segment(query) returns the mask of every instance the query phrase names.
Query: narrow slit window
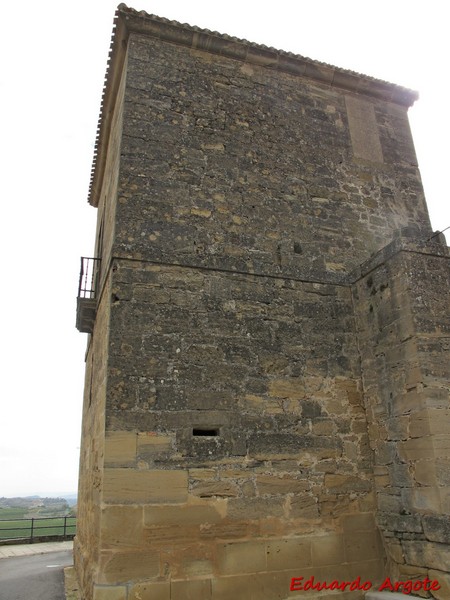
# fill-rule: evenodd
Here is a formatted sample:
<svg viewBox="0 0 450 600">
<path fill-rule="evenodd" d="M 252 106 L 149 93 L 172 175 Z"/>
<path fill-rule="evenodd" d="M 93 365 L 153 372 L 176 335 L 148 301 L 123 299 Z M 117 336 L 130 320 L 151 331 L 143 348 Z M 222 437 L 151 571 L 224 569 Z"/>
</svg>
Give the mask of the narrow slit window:
<svg viewBox="0 0 450 600">
<path fill-rule="evenodd" d="M 217 428 L 193 428 L 193 436 L 196 437 L 212 437 L 219 436 L 219 429 Z"/>
</svg>

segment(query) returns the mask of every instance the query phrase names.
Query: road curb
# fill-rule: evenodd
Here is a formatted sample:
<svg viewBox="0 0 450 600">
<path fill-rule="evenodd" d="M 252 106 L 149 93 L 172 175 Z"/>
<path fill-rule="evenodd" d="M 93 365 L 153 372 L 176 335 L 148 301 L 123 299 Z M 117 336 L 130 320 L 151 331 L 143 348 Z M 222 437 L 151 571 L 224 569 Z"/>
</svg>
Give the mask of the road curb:
<svg viewBox="0 0 450 600">
<path fill-rule="evenodd" d="M 73 541 L 66 541 L 64 542 L 51 542 L 43 543 L 8 545 L 0 546 L 0 559 L 24 556 L 29 556 L 37 554 L 41 554 L 58 551 L 71 550 L 73 549 Z"/>
<path fill-rule="evenodd" d="M 78 584 L 74 567 L 72 566 L 64 568 L 64 574 L 65 594 L 66 600 L 81 600 L 80 592 Z"/>
</svg>

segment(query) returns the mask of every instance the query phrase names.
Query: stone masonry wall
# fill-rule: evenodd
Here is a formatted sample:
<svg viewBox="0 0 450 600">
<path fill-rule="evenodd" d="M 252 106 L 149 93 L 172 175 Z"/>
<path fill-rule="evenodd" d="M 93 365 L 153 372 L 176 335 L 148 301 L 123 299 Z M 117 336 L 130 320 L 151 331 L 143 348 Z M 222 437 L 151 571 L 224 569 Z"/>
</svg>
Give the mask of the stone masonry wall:
<svg viewBox="0 0 450 600">
<path fill-rule="evenodd" d="M 95 256 L 101 258 L 98 276 L 98 285 L 100 290 L 104 280 L 108 273 L 115 240 L 116 214 L 118 184 L 120 169 L 125 86 L 126 80 L 126 72 L 124 71 L 121 76 L 113 111 L 113 116 L 108 138 L 108 151 L 105 160 L 105 176 L 102 183 L 98 207 L 96 239 Z"/>
<path fill-rule="evenodd" d="M 192 31 L 161 23 L 147 25 L 156 36 L 126 31 L 119 22 L 110 81 L 122 81 L 108 100 L 95 186 L 100 216 L 96 244 L 103 265 L 98 313 L 88 350 L 80 483 L 80 524 L 75 546 L 84 600 L 200 600 L 318 598 L 324 595 L 289 592 L 290 577 L 378 582 L 389 572 L 395 577 L 439 576 L 445 594 L 448 530 L 442 517 L 448 506 L 446 443 L 441 424 L 448 422 L 448 326 L 448 297 L 439 292 L 448 282 L 448 262 L 440 245 L 420 243 L 432 234 L 404 105 L 366 92 L 363 84 L 357 93 L 270 68 L 269 53 L 253 53 L 250 44 L 235 42 L 234 53 L 246 49 L 240 61 L 187 47 Z M 343 600 L 362 600 L 363 592 L 338 592 L 328 595 Z M 416 251 L 402 240 L 399 231 L 414 230 Z M 179 36 L 176 44 L 164 41 L 164 27 Z M 117 47 L 125 47 L 123 69 L 119 60 Z"/>
<path fill-rule="evenodd" d="M 442 600 L 450 596 L 449 556 L 450 552 L 448 465 L 450 419 L 449 404 L 450 373 L 449 358 L 449 259 L 446 248 L 436 244 L 416 245 L 398 241 L 366 266 L 366 274 L 355 287 L 355 303 L 358 322 L 358 337 L 362 362 L 363 381 L 371 445 L 375 452 L 375 478 L 379 511 L 378 519 L 391 562 L 391 573 L 394 579 L 437 579 L 442 587 L 432 595 Z"/>
<path fill-rule="evenodd" d="M 110 282 L 106 279 L 104 293 L 98 306 L 95 325 L 95 335 L 91 338 L 86 358 L 86 367 L 82 425 L 82 440 L 80 452 L 79 487 L 78 492 L 77 533 L 74 543 L 74 560 L 81 586 L 86 599 L 91 598 L 93 583 L 96 578 L 100 546 L 101 509 L 102 499 L 104 443 L 105 437 L 105 407 L 107 382 L 108 338 L 110 315 Z"/>
<path fill-rule="evenodd" d="M 132 35 L 129 44 L 116 235 L 114 255 L 175 264 L 184 264 L 320 280 L 338 279 L 390 242 L 395 230 L 412 224 L 429 231 L 428 217 L 405 108 L 375 99 L 366 99 L 280 72 L 158 41 L 150 37 Z M 375 157 L 370 152 L 374 144 L 380 149 Z"/>
<path fill-rule="evenodd" d="M 233 596 L 287 598 L 291 576 L 378 580 L 383 574 L 383 554 L 374 522 L 373 467 L 362 400 L 350 292 L 347 286 L 302 283 L 284 279 L 218 272 L 116 259 L 113 269 L 111 320 L 100 570 L 97 593 L 121 583 L 123 598 L 151 597 L 158 589 L 164 598 L 185 598 L 188 590 L 201 590 L 201 598 L 225 599 Z M 205 430 L 210 435 L 194 435 Z"/>
<path fill-rule="evenodd" d="M 108 143 L 109 151 L 106 160 L 105 171 L 106 175 L 103 182 L 98 209 L 95 256 L 102 259 L 97 271 L 98 305 L 93 335 L 89 336 L 86 357 L 85 388 L 84 390 L 78 498 L 78 516 L 77 533 L 74 544 L 74 560 L 86 600 L 91 597 L 98 567 L 100 540 L 103 463 L 105 438 L 105 412 L 109 342 L 111 298 L 111 273 L 109 269 L 109 262 L 114 239 L 115 213 L 120 156 L 120 145 L 122 126 L 123 100 L 125 85 L 125 76 L 123 72 L 116 100 Z"/>
</svg>

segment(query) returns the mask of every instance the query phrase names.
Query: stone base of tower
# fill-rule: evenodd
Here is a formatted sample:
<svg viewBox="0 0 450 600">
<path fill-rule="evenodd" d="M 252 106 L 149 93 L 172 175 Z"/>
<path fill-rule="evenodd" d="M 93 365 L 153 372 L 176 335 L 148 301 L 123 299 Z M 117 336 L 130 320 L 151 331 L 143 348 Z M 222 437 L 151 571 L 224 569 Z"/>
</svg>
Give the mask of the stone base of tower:
<svg viewBox="0 0 450 600">
<path fill-rule="evenodd" d="M 301 592 L 291 588 L 292 579 L 325 583 L 379 582 L 385 571 L 384 552 L 375 522 L 376 501 L 373 489 L 373 467 L 362 393 L 350 286 L 301 282 L 289 279 L 219 272 L 116 258 L 112 261 L 110 291 L 114 299 L 109 310 L 107 387 L 97 386 L 94 368 L 88 374 L 83 448 L 97 449 L 97 459 L 91 456 L 92 470 L 84 469 L 80 477 L 81 513 L 86 516 L 97 510 L 95 522 L 80 519 L 75 564 L 82 565 L 85 599 L 203 598 L 212 600 L 241 598 L 290 598 Z M 95 363 L 103 351 L 93 343 L 87 357 L 104 381 L 103 363 Z M 91 388 L 105 390 L 105 396 L 91 397 Z M 97 327 L 101 327 L 104 312 L 100 301 Z M 349 591 L 329 591 L 342 599 Z M 104 421 L 103 434 L 96 429 Z M 89 495 L 93 487 L 98 501 Z"/>
<path fill-rule="evenodd" d="M 446 477 L 449 418 L 448 400 L 449 300 L 445 290 L 450 264 L 444 246 L 416 244 L 400 238 L 363 266 L 353 285 L 310 284 L 242 275 L 209 273 L 177 267 L 162 267 L 116 259 L 113 268 L 109 361 L 104 432 L 90 447 L 100 448 L 98 481 L 88 470 L 79 482 L 93 481 L 97 500 L 90 499 L 96 522 L 81 519 L 74 559 L 82 580 L 85 600 L 185 599 L 288 598 L 318 593 L 302 589 L 303 582 L 357 582 L 366 589 L 327 591 L 333 597 L 363 598 L 370 582 L 373 589 L 388 576 L 394 581 L 436 579 L 440 586 L 432 596 L 444 600 L 449 583 L 448 487 Z M 209 326 L 197 341 L 192 319 L 208 320 Z M 152 300 L 153 312 L 144 324 L 138 313 Z M 300 368 L 301 344 L 309 349 Z M 361 358 L 362 380 L 358 380 L 357 351 Z M 171 293 L 171 313 L 162 296 Z M 128 365 L 123 372 L 114 365 L 116 360 Z"/>
<path fill-rule="evenodd" d="M 261 519 L 261 526 L 271 531 L 260 537 L 248 531 L 256 526 L 252 515 L 233 524 L 225 516 L 208 522 L 207 518 L 214 510 L 214 503 L 181 504 L 176 511 L 175 506 L 141 507 L 113 506 L 103 516 L 110 540 L 115 539 L 116 545 L 104 543 L 107 548 L 100 551 L 96 575 L 91 582 L 91 593 L 86 589 L 84 598 L 98 600 L 151 600 L 158 599 L 171 600 L 197 598 L 208 600 L 230 600 L 237 597 L 279 599 L 301 596 L 320 597 L 318 590 L 325 585 L 332 588 L 328 593 L 335 598 L 364 598 L 364 591 L 382 580 L 385 569 L 382 546 L 372 513 L 347 514 L 330 521 L 330 529 L 312 525 L 291 525 L 298 532 L 283 536 L 276 532 L 276 519 Z M 309 533 L 298 535 L 301 528 L 309 529 Z M 222 536 L 217 535 L 217 528 L 223 528 Z M 234 533 L 236 537 L 227 539 L 227 534 Z M 160 524 L 152 527 L 151 522 L 156 520 Z M 338 584 L 347 590 L 334 589 Z"/>
</svg>

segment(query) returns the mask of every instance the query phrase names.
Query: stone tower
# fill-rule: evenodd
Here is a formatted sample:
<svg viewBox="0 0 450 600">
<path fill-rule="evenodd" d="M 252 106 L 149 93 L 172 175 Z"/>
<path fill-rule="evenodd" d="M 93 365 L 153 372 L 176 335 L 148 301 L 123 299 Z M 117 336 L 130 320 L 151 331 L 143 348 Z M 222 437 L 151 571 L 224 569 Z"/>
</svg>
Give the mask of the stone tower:
<svg viewBox="0 0 450 600">
<path fill-rule="evenodd" d="M 400 87 L 294 55 L 134 11 L 122 5 L 118 8 L 100 122 L 89 203 L 98 208 L 96 260 L 84 262 L 77 312 L 77 326 L 88 334 L 75 560 L 84 600 L 269 600 L 305 597 L 304 582 L 337 582 L 345 587 L 327 591 L 330 598 L 359 600 L 388 576 L 393 580 L 438 580 L 431 594 L 438 599 L 450 598 L 449 371 L 450 324 L 447 247 L 431 229 L 406 113 L 417 94 Z M 323 597 L 316 587 L 307 598 Z"/>
</svg>

